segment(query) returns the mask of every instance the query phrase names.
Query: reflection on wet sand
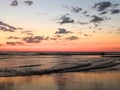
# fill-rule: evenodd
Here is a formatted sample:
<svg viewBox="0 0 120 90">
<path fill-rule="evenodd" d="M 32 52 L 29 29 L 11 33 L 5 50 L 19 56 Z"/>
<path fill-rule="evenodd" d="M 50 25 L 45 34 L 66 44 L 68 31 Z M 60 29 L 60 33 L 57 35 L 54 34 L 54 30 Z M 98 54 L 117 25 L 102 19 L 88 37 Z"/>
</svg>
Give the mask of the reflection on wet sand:
<svg viewBox="0 0 120 90">
<path fill-rule="evenodd" d="M 18 77 L 1 77 L 0 80 L 0 90 L 120 90 L 120 72 L 110 72 L 96 73 L 90 72 L 88 73 L 61 73 L 48 75 L 38 76 L 34 76 Z"/>
</svg>

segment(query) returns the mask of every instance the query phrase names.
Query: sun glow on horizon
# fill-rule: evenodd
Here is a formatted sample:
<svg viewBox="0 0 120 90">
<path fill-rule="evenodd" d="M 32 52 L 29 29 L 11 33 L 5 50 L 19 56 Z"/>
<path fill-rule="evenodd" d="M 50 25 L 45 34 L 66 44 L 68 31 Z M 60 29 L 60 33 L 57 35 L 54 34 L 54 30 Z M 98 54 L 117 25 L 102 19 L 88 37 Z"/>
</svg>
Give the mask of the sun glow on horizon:
<svg viewBox="0 0 120 90">
<path fill-rule="evenodd" d="M 7 0 L 3 0 L 1 1 L 0 2 L 0 9 L 1 13 L 0 20 L 0 51 L 76 51 L 116 51 L 120 52 L 120 25 L 119 27 L 120 20 L 119 16 L 120 12 L 120 1 L 118 0 L 112 0 L 106 1 L 96 0 L 88 2 L 85 0 L 83 1 L 79 0 L 69 0 L 69 2 L 66 0 L 53 0 L 55 1 L 45 0 L 41 1 L 39 0 L 35 0 L 30 3 L 25 4 L 24 0 L 23 1 L 15 0 L 11 1 Z"/>
</svg>

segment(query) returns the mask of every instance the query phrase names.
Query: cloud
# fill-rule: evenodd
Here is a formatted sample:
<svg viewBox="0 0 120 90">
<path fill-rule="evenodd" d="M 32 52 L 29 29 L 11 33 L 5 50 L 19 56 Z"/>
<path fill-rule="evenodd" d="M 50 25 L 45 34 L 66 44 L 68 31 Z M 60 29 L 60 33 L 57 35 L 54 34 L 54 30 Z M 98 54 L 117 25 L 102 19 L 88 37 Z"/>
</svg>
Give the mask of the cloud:
<svg viewBox="0 0 120 90">
<path fill-rule="evenodd" d="M 51 40 L 58 40 L 56 41 L 63 39 L 61 38 L 62 36 L 58 34 L 57 35 L 53 35 L 55 36 L 48 38 Z"/>
<path fill-rule="evenodd" d="M 87 12 L 88 11 L 84 11 L 83 14 L 86 14 Z"/>
<path fill-rule="evenodd" d="M 19 37 L 11 36 L 6 39 L 21 39 Z"/>
<path fill-rule="evenodd" d="M 0 46 L 5 46 L 2 44 L 0 44 Z"/>
<path fill-rule="evenodd" d="M 65 15 L 63 15 L 60 19 L 61 21 L 57 23 L 63 24 L 74 23 L 74 20 L 69 17 Z"/>
<path fill-rule="evenodd" d="M 0 21 L 0 30 L 4 31 L 15 32 L 13 31 L 17 30 L 17 28 L 8 24 L 4 23 L 5 22 Z"/>
<path fill-rule="evenodd" d="M 105 20 L 101 17 L 94 15 L 93 14 L 92 19 L 90 22 L 97 23 L 101 23 L 99 22 L 103 21 Z"/>
<path fill-rule="evenodd" d="M 84 16 L 89 17 L 91 16 L 87 14 L 87 15 Z"/>
<path fill-rule="evenodd" d="M 24 37 L 23 40 L 24 41 L 27 43 L 39 43 L 43 40 L 45 40 L 43 36 L 31 36 L 29 37 Z"/>
<path fill-rule="evenodd" d="M 17 0 L 13 0 L 10 5 L 13 6 L 18 6 L 19 5 L 19 1 Z M 25 2 L 24 0 L 25 5 L 31 6 L 33 3 L 34 2 L 30 0 L 26 0 Z"/>
<path fill-rule="evenodd" d="M 71 36 L 67 38 L 64 39 L 71 40 L 75 40 L 80 39 L 76 36 Z"/>
<path fill-rule="evenodd" d="M 13 6 L 18 6 L 18 1 L 17 0 L 13 0 L 10 5 Z"/>
<path fill-rule="evenodd" d="M 77 24 L 79 24 L 84 25 L 89 23 L 85 22 L 78 21 Z"/>
<path fill-rule="evenodd" d="M 44 40 L 49 40 L 49 38 L 51 37 L 48 36 L 44 37 Z"/>
<path fill-rule="evenodd" d="M 84 34 L 84 36 L 89 37 L 87 36 L 91 36 L 93 35 Z"/>
<path fill-rule="evenodd" d="M 107 14 L 107 13 L 108 12 L 104 11 L 100 13 L 100 15 Z"/>
<path fill-rule="evenodd" d="M 33 31 L 22 31 L 20 32 L 28 35 L 35 35 L 31 32 Z"/>
<path fill-rule="evenodd" d="M 23 30 L 23 28 L 22 28 L 18 28 L 16 29 Z"/>
<path fill-rule="evenodd" d="M 112 3 L 108 1 L 102 1 L 104 2 L 96 3 L 95 4 L 93 8 L 97 9 L 99 11 L 103 11 L 112 6 Z"/>
<path fill-rule="evenodd" d="M 80 13 L 78 12 L 82 11 L 82 8 L 78 7 L 72 7 L 74 6 L 68 7 L 70 6 L 63 5 L 64 8 L 69 9 L 71 12 L 76 13 Z"/>
<path fill-rule="evenodd" d="M 70 9 L 68 6 L 64 5 L 63 6 L 64 8 L 69 9 Z"/>
<path fill-rule="evenodd" d="M 24 1 L 25 4 L 29 6 L 31 6 L 33 3 L 33 1 L 27 0 L 28 1 Z"/>
<path fill-rule="evenodd" d="M 7 45 L 23 45 L 23 43 L 21 42 L 6 42 Z"/>
<path fill-rule="evenodd" d="M 72 5 L 71 9 L 72 7 L 71 11 L 75 13 L 79 13 L 82 9 L 83 8 L 77 7 L 73 7 Z"/>
<path fill-rule="evenodd" d="M 115 9 L 111 11 L 111 14 L 116 14 L 120 13 L 120 10 L 119 9 Z"/>
<path fill-rule="evenodd" d="M 62 28 L 58 28 L 58 31 L 55 32 L 55 34 L 64 34 L 73 33 L 70 31 L 65 30 L 67 29 Z"/>
<path fill-rule="evenodd" d="M 49 39 L 51 40 L 57 40 L 57 38 L 53 37 L 51 38 Z"/>
</svg>

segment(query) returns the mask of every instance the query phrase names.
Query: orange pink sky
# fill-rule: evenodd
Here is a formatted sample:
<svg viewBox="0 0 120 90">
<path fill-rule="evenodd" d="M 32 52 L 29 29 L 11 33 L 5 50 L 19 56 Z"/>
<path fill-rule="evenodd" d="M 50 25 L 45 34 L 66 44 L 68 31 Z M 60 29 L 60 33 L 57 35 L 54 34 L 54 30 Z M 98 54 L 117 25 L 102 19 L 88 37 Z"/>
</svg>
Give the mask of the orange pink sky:
<svg viewBox="0 0 120 90">
<path fill-rule="evenodd" d="M 98 0 L 48 0 L 1 0 L 0 3 L 0 9 L 1 13 L 0 18 L 0 51 L 120 51 L 120 17 L 119 19 L 120 13 L 120 1 L 118 0 L 110 0 L 106 1 Z"/>
</svg>

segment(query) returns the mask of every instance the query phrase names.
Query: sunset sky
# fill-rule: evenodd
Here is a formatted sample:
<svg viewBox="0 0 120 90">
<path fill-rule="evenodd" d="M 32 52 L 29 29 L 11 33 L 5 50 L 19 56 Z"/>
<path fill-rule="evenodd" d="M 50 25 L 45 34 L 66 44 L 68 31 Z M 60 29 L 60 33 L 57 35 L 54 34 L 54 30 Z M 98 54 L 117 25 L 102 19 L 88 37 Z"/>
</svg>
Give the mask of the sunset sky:
<svg viewBox="0 0 120 90">
<path fill-rule="evenodd" d="M 0 0 L 0 51 L 120 51 L 120 0 L 87 0 Z"/>
</svg>

